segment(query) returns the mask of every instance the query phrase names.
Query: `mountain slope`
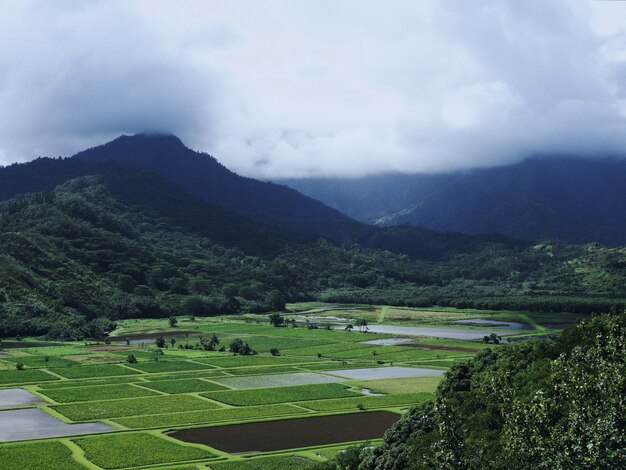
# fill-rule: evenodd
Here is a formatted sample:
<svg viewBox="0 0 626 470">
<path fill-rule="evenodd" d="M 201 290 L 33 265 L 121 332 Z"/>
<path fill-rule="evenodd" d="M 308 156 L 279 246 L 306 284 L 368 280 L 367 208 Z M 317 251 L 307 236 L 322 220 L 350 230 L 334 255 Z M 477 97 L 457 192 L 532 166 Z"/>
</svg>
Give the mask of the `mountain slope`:
<svg viewBox="0 0 626 470">
<path fill-rule="evenodd" d="M 144 168 L 157 174 L 195 196 L 260 222 L 308 234 L 339 240 L 367 231 L 366 227 L 318 201 L 303 195 L 286 186 L 245 178 L 230 171 L 211 156 L 187 149 L 177 137 L 169 135 L 137 135 L 133 136 L 122 136 L 104 145 L 86 150 L 75 155 L 72 159 L 94 162 L 113 162 L 122 166 Z"/>
<path fill-rule="evenodd" d="M 150 172 L 109 167 L 96 174 L 72 179 L 48 192 L 22 195 L 0 204 L 0 336 L 48 333 L 53 338 L 74 338 L 109 326 L 102 318 L 155 317 L 185 314 L 210 315 L 281 309 L 285 301 L 321 300 L 325 301 L 416 306 L 443 305 L 465 307 L 584 312 L 604 311 L 613 305 L 622 305 L 626 290 L 626 250 L 558 244 L 532 246 L 482 237 L 447 235 L 409 227 L 394 227 L 375 231 L 367 246 L 351 243 L 338 246 L 259 224 L 199 199 Z M 414 258 L 377 248 L 376 244 L 424 254 Z"/>
<path fill-rule="evenodd" d="M 530 159 L 516 165 L 441 175 L 389 175 L 352 180 L 288 180 L 289 185 L 336 208 L 362 221 L 390 225 L 405 223 L 427 227 L 439 231 L 455 231 L 468 234 L 497 233 L 520 239 L 533 240 L 551 238 L 575 243 L 598 242 L 613 246 L 626 245 L 626 194 L 621 188 L 626 176 L 626 161 L 613 159 L 586 160 L 562 158 L 556 159 Z"/>
</svg>

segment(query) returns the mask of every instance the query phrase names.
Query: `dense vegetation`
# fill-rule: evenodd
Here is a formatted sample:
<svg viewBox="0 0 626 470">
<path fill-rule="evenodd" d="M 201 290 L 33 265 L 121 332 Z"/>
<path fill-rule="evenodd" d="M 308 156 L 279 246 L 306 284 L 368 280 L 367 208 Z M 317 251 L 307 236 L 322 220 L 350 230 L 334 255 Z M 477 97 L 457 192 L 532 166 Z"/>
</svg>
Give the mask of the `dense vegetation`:
<svg viewBox="0 0 626 470">
<path fill-rule="evenodd" d="M 620 159 L 535 158 L 514 165 L 447 174 L 379 175 L 357 179 L 306 179 L 285 181 L 292 187 L 339 210 L 355 219 L 370 223 L 376 222 L 387 225 L 409 223 L 441 231 L 455 231 L 472 234 L 485 233 L 499 233 L 516 238 L 532 240 L 552 238 L 575 243 L 598 242 L 609 245 L 618 246 L 626 244 L 626 219 L 624 215 L 626 196 L 621 190 L 622 182 L 626 177 L 626 160 Z"/>
<path fill-rule="evenodd" d="M 623 468 L 626 452 L 626 313 L 593 317 L 568 330 L 558 340 L 526 342 L 482 351 L 469 361 L 453 366 L 438 389 L 435 403 L 425 403 L 415 408 L 385 434 L 384 444 L 372 450 L 366 447 L 352 449 L 337 462 L 324 464 L 324 468 L 393 470 L 430 468 L 497 469 L 555 468 L 606 469 Z"/>
<path fill-rule="evenodd" d="M 323 300 L 401 305 L 443 305 L 589 312 L 607 310 L 626 296 L 626 251 L 597 245 L 577 246 L 555 243 L 530 246 L 496 239 L 439 237 L 429 232 L 422 236 L 415 251 L 436 252 L 437 256 L 411 257 L 346 241 L 339 246 L 323 240 L 316 241 L 258 224 L 194 197 L 150 173 L 113 170 L 106 173 L 74 179 L 49 192 L 21 196 L 0 204 L 0 336 L 46 334 L 54 338 L 77 338 L 95 336 L 114 327 L 110 320 L 135 317 L 168 317 L 172 315 L 218 315 L 249 311 L 258 312 L 284 309 L 285 301 Z M 406 241 L 405 230 L 400 226 L 388 240 Z"/>
<path fill-rule="evenodd" d="M 317 300 L 407 306 L 446 306 L 591 313 L 622 306 L 626 297 L 626 250 L 595 245 L 578 246 L 555 242 L 533 244 L 495 236 L 473 236 L 450 233 L 439 233 L 418 227 L 400 226 L 377 229 L 351 220 L 284 187 L 238 177 L 209 156 L 190 151 L 174 136 L 138 136 L 121 138 L 68 159 L 44 159 L 0 169 L 0 199 L 21 194 L 0 204 L 0 336 L 47 335 L 52 338 L 78 338 L 99 336 L 115 327 L 114 320 L 135 317 L 168 317 L 181 314 L 214 315 L 282 310 L 287 301 Z M 280 222 L 286 217 L 293 217 L 289 223 Z"/>
</svg>

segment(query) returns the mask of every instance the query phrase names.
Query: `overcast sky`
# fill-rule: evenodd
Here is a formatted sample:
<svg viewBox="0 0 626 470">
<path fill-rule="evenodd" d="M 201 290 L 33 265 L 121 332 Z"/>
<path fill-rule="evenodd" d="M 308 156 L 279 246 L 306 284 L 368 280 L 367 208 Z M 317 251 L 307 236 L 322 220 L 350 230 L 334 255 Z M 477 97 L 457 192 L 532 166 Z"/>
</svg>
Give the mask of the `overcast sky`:
<svg viewBox="0 0 626 470">
<path fill-rule="evenodd" d="M 58 1 L 0 0 L 0 164 L 30 160 L 37 156 L 67 156 L 126 132 L 172 132 L 192 148 L 208 152 L 238 173 L 265 178 L 304 176 L 357 176 L 387 171 L 441 171 L 514 162 L 534 154 L 626 155 L 626 2 L 573 0 L 464 0 L 156 1 Z"/>
</svg>

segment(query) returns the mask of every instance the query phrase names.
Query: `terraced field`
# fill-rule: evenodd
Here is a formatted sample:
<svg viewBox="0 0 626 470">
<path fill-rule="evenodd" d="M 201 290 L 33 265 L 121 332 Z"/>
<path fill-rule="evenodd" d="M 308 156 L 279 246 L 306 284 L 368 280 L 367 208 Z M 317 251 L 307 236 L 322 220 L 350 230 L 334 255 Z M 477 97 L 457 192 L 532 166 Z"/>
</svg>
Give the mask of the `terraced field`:
<svg viewBox="0 0 626 470">
<path fill-rule="evenodd" d="M 409 342 L 371 344 L 371 340 L 394 339 L 393 335 L 308 327 L 271 327 L 266 316 L 247 315 L 244 320 L 179 318 L 178 329 L 168 328 L 167 320 L 122 320 L 108 344 L 88 342 L 42 343 L 29 337 L 22 348 L 14 342 L 0 354 L 0 443 L 1 469 L 122 469 L 167 467 L 174 469 L 305 469 L 349 444 L 350 428 L 359 420 L 375 420 L 378 412 L 383 412 L 386 427 L 411 405 L 432 399 L 443 371 L 487 345 L 475 341 L 429 338 L 411 338 Z M 432 322 L 473 317 L 467 312 L 445 312 L 438 316 L 434 311 L 403 310 L 333 306 L 326 310 L 318 305 L 311 311 L 301 307 L 297 315 L 331 316 L 374 321 L 402 320 L 442 327 Z M 231 342 L 240 338 L 259 354 L 241 357 L 225 351 L 206 351 L 199 346 L 201 336 L 207 338 L 215 333 L 226 350 Z M 264 442 L 261 429 L 289 429 L 298 422 L 304 423 L 305 435 Z M 230 442 L 228 429 L 254 433 L 259 452 L 248 448 L 251 444 Z M 305 426 L 314 417 L 331 423 L 335 415 L 347 431 Z M 194 442 L 195 436 L 213 436 L 212 426 L 221 437 L 217 449 L 208 440 Z M 153 340 L 160 335 L 178 338 L 159 349 Z M 374 425 L 372 436 L 382 437 L 382 432 Z M 310 443 L 314 448 L 290 448 Z M 192 436 L 190 443 L 175 436 Z M 131 338 L 142 338 L 141 343 L 125 341 Z M 246 449 L 244 456 L 231 449 Z M 271 449 L 272 456 L 264 455 L 264 449 Z M 533 333 L 524 329 L 519 336 Z M 247 423 L 251 426 L 231 427 Z"/>
</svg>

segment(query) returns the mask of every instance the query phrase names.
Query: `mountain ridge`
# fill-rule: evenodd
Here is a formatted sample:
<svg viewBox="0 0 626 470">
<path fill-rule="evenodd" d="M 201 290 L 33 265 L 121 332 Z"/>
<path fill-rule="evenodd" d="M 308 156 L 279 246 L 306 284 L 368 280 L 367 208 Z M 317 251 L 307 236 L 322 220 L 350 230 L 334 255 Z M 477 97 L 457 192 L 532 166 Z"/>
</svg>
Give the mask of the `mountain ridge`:
<svg viewBox="0 0 626 470">
<path fill-rule="evenodd" d="M 444 174 L 384 175 L 351 180 L 340 179 L 286 180 L 282 181 L 311 197 L 315 197 L 362 222 L 384 225 L 409 224 L 422 226 L 438 231 L 450 231 L 471 234 L 499 233 L 509 237 L 528 240 L 558 239 L 572 243 L 598 242 L 612 246 L 626 245 L 626 194 L 620 189 L 626 176 L 626 160 L 616 158 L 588 159 L 562 157 L 528 159 L 515 165 Z"/>
</svg>

